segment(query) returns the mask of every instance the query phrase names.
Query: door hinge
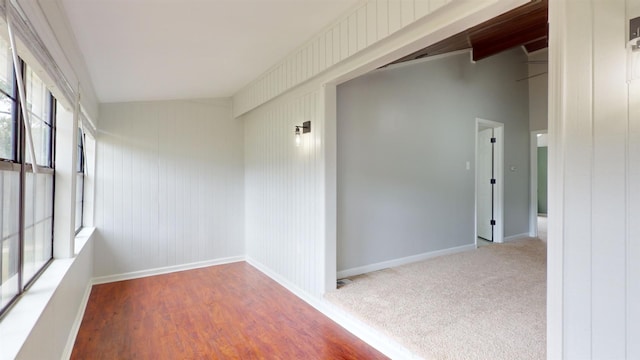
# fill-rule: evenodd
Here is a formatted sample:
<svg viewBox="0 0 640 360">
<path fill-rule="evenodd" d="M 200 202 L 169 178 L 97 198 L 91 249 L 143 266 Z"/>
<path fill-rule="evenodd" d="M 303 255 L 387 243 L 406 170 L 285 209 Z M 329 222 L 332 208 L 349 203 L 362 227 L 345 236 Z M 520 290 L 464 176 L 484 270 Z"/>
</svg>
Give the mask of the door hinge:
<svg viewBox="0 0 640 360">
<path fill-rule="evenodd" d="M 491 143 L 496 143 L 496 138 L 494 137 L 491 138 Z"/>
<path fill-rule="evenodd" d="M 490 223 L 491 226 L 495 226 L 496 225 L 496 221 L 495 220 L 491 220 Z"/>
<path fill-rule="evenodd" d="M 491 179 L 490 182 L 492 184 L 496 184 L 496 179 Z"/>
</svg>

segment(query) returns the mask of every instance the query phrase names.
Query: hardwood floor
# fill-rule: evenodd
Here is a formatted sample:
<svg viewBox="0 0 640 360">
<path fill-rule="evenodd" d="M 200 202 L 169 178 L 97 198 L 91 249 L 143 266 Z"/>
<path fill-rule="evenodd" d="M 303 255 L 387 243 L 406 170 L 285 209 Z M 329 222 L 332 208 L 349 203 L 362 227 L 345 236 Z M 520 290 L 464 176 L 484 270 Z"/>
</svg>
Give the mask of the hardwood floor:
<svg viewBox="0 0 640 360">
<path fill-rule="evenodd" d="M 241 262 L 151 277 L 93 286 L 87 308 L 74 347 L 71 359 L 384 359 L 383 355 L 345 330 L 247 263 Z"/>
</svg>

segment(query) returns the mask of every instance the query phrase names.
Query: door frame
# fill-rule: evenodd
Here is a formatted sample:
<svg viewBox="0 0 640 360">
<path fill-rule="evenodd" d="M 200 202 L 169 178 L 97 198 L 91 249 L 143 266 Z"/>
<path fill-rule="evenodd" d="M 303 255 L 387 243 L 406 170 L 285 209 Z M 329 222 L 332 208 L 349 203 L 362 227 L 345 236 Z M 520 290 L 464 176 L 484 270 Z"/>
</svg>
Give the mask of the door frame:
<svg viewBox="0 0 640 360">
<path fill-rule="evenodd" d="M 548 134 L 548 130 L 536 130 L 531 132 L 530 137 L 530 205 L 529 236 L 535 238 L 538 236 L 537 221 L 538 211 L 538 168 L 537 159 L 538 161 L 537 152 L 537 134 Z"/>
<path fill-rule="evenodd" d="M 494 227 L 493 240 L 496 244 L 504 242 L 504 148 L 504 124 L 499 122 L 480 118 L 476 118 L 474 136 L 475 142 L 474 153 L 475 151 L 474 182 L 474 245 L 478 248 L 478 234 L 477 230 L 478 220 L 478 203 L 477 199 L 478 195 L 478 133 L 481 126 L 486 127 L 493 128 L 496 141 L 494 149 L 494 174 L 496 181 L 494 196 L 494 217 L 496 224 Z"/>
</svg>

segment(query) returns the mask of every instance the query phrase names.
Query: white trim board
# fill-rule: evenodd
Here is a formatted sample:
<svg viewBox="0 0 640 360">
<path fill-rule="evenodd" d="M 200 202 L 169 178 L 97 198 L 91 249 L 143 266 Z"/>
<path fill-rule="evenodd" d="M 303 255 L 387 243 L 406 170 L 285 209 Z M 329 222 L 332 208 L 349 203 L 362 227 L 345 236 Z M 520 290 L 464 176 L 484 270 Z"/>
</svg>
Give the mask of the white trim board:
<svg viewBox="0 0 640 360">
<path fill-rule="evenodd" d="M 74 346 L 86 309 L 89 300 L 92 287 L 92 282 L 90 281 L 87 285 L 85 292 L 81 301 L 81 303 L 69 333 L 66 344 L 63 351 L 61 359 L 70 359 L 71 357 Z"/>
<path fill-rule="evenodd" d="M 337 277 L 338 279 L 362 274 L 393 267 L 396 267 L 412 263 L 435 257 L 473 250 L 477 247 L 473 244 L 466 245 L 423 253 L 406 257 L 391 260 L 343 270 L 337 272 Z"/>
<path fill-rule="evenodd" d="M 127 273 L 97 277 L 93 278 L 92 284 L 94 285 L 141 278 L 189 270 L 238 262 L 245 261 L 245 256 L 236 256 L 234 257 L 230 257 L 204 261 L 178 265 L 138 271 Z"/>
<path fill-rule="evenodd" d="M 504 242 L 504 145 L 505 139 L 504 124 L 499 122 L 480 118 L 475 118 L 475 131 L 474 136 L 475 140 L 474 155 L 475 162 L 474 165 L 475 169 L 474 174 L 474 236 L 473 240 L 476 247 L 478 246 L 477 240 L 478 238 L 478 174 L 478 133 L 481 126 L 494 129 L 494 136 L 497 140 L 494 149 L 494 177 L 496 180 L 494 196 L 494 219 L 497 223 L 494 227 L 493 242 L 498 243 Z"/>
<path fill-rule="evenodd" d="M 374 70 L 369 73 L 383 72 L 400 68 L 433 61 L 447 58 L 463 54 L 469 54 L 471 60 L 473 63 L 473 53 L 471 49 L 462 49 L 464 50 L 459 50 L 437 55 L 429 56 L 408 61 L 404 61 L 399 63 L 391 64 Z"/>
<path fill-rule="evenodd" d="M 301 289 L 294 284 L 254 259 L 247 257 L 246 262 L 279 284 L 299 298 L 314 308 L 363 341 L 388 357 L 392 359 L 422 359 L 403 346 L 387 336 L 344 311 L 328 301 L 318 296 L 314 296 Z"/>
<path fill-rule="evenodd" d="M 537 134 L 548 134 L 547 130 L 530 131 L 530 211 L 529 237 L 538 237 L 537 223 L 538 209 L 538 181 L 537 144 Z"/>
</svg>

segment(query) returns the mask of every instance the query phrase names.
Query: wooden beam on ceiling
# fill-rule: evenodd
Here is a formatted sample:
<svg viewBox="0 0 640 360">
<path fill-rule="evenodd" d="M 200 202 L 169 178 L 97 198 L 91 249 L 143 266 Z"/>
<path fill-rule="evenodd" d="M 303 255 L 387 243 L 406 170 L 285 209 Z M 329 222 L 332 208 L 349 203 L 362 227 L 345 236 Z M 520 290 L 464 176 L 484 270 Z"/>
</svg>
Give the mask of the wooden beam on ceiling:
<svg viewBox="0 0 640 360">
<path fill-rule="evenodd" d="M 528 43 L 524 45 L 528 53 L 543 49 L 548 47 L 548 37 L 544 37 L 546 38 L 541 39 Z"/>
<path fill-rule="evenodd" d="M 473 48 L 473 59 L 477 61 L 515 47 L 547 38 L 547 8 L 538 5 L 544 2 L 539 2 L 538 4 L 526 5 L 504 15 L 510 15 L 505 18 L 496 18 L 491 20 L 487 23 L 481 24 L 479 28 L 475 28 L 469 31 L 469 38 Z"/>
<path fill-rule="evenodd" d="M 488 57 L 517 46 L 524 46 L 529 52 L 538 50 L 547 47 L 548 41 L 548 0 L 534 0 L 526 4 L 444 40 L 426 47 L 391 63 L 385 66 L 465 49 L 473 48 L 473 59 L 478 60 Z"/>
</svg>

